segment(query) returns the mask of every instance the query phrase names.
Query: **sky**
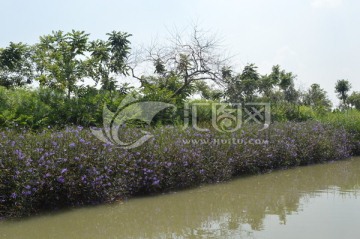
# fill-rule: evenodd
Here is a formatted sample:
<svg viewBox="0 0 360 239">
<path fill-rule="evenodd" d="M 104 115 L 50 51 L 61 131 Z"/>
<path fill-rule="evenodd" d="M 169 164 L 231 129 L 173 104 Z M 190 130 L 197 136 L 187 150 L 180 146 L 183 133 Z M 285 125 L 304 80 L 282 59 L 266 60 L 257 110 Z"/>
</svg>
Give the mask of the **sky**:
<svg viewBox="0 0 360 239">
<path fill-rule="evenodd" d="M 313 83 L 317 83 L 328 92 L 330 98 L 336 105 L 338 101 L 334 90 L 335 82 L 340 79 L 346 79 L 351 82 L 353 91 L 360 91 L 360 13 L 360 1 L 354 0 L 220 0 L 104 0 L 54 0 L 50 1 L 40 0 L 0 0 L 0 47 L 6 47 L 10 41 L 33 44 L 38 41 L 39 36 L 49 34 L 54 30 L 70 31 L 74 29 L 87 31 L 92 39 L 106 39 L 106 33 L 114 30 L 127 32 L 133 35 L 130 40 L 134 49 L 142 45 L 149 45 L 156 39 L 166 39 L 174 28 L 185 29 L 190 27 L 195 23 L 201 28 L 218 35 L 222 42 L 222 47 L 233 56 L 232 60 L 235 71 L 240 72 L 245 64 L 254 62 L 261 74 L 270 73 L 272 66 L 278 64 L 284 69 L 297 75 L 296 86 L 304 91 Z"/>
</svg>

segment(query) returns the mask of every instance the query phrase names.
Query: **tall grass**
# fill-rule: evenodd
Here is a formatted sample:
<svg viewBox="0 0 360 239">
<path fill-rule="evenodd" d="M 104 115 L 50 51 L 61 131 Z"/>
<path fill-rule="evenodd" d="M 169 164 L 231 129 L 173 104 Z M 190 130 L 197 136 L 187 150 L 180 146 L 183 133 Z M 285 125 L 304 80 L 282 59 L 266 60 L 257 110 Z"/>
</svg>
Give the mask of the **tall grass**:
<svg viewBox="0 0 360 239">
<path fill-rule="evenodd" d="M 338 111 L 326 114 L 322 116 L 318 117 L 319 121 L 325 123 L 327 123 L 331 125 L 337 129 L 344 129 L 351 134 L 354 138 L 354 152 L 356 155 L 360 155 L 360 111 L 353 109 L 349 109 L 348 111 L 342 112 Z"/>
</svg>

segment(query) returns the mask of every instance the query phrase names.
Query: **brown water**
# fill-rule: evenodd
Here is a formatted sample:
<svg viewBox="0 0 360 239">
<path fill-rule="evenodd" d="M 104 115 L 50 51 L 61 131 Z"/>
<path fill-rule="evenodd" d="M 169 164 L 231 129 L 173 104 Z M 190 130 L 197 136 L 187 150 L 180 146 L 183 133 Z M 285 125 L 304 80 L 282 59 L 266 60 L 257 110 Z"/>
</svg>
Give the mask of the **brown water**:
<svg viewBox="0 0 360 239">
<path fill-rule="evenodd" d="M 132 199 L 124 203 L 81 209 L 75 209 L 65 212 L 40 216 L 18 221 L 8 221 L 0 223 L 0 238 L 38 239 L 45 238 L 73 239 L 90 238 L 238 238 L 257 238 L 292 239 L 297 238 L 356 239 L 360 238 L 360 157 L 349 160 L 320 165 L 299 168 L 262 175 L 242 178 L 226 183 L 201 187 L 196 189 L 152 197 Z"/>
</svg>

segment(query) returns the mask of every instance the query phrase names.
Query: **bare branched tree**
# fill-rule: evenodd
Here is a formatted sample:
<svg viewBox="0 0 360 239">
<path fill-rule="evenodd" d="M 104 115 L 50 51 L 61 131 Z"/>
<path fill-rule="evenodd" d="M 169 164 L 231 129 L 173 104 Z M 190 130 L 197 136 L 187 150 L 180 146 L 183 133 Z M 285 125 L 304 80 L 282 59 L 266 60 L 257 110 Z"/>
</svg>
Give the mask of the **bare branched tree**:
<svg viewBox="0 0 360 239">
<path fill-rule="evenodd" d="M 174 91 L 173 96 L 174 97 L 181 93 L 186 88 L 191 86 L 196 81 L 212 81 L 218 84 L 221 84 L 223 80 L 223 70 L 229 60 L 223 56 L 220 47 L 220 40 L 214 35 L 209 35 L 207 31 L 199 30 L 197 26 L 194 26 L 190 34 L 182 34 L 177 31 L 171 35 L 166 45 L 153 45 L 146 49 L 146 55 L 145 60 L 152 63 L 154 68 L 154 73 L 164 77 L 175 74 L 180 77 L 182 81 L 181 86 Z M 133 67 L 131 69 L 134 77 L 144 84 L 144 77 L 139 77 L 135 75 Z"/>
</svg>

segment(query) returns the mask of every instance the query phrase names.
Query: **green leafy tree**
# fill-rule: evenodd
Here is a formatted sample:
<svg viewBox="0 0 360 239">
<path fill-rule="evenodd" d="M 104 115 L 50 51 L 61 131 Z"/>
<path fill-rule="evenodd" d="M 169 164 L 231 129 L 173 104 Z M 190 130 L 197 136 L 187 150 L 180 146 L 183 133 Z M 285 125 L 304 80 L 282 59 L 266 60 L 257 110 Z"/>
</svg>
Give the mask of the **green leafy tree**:
<svg viewBox="0 0 360 239">
<path fill-rule="evenodd" d="M 294 86 L 294 81 L 296 77 L 292 72 L 288 72 L 282 71 L 280 74 L 280 81 L 278 85 L 279 85 L 280 89 L 283 89 L 281 90 L 285 91 L 291 87 Z"/>
<path fill-rule="evenodd" d="M 130 53 L 130 42 L 128 39 L 131 35 L 127 33 L 113 31 L 113 32 L 107 34 L 109 37 L 107 41 L 99 40 L 94 41 L 90 42 L 89 52 L 91 52 L 91 56 L 87 62 L 87 68 L 89 76 L 98 84 L 100 82 L 102 90 L 114 91 L 118 86 L 116 82 L 116 77 L 119 75 L 128 75 L 127 59 Z"/>
<path fill-rule="evenodd" d="M 0 49 L 0 85 L 9 88 L 17 86 L 22 86 L 28 84 L 32 82 L 34 78 L 33 71 L 33 65 L 31 59 L 31 53 L 32 55 L 31 49 L 28 45 L 21 43 L 15 43 L 11 42 L 9 46 L 4 49 Z"/>
<path fill-rule="evenodd" d="M 348 92 L 350 91 L 351 87 L 350 81 L 342 79 L 336 82 L 335 89 L 335 93 L 339 94 L 338 95 L 338 97 L 342 102 L 342 103 L 345 107 L 347 106 L 346 101 L 348 97 Z"/>
<path fill-rule="evenodd" d="M 148 83 L 142 86 L 142 91 L 147 98 L 154 96 L 157 96 L 157 100 L 160 100 L 166 102 L 178 104 L 182 104 L 184 100 L 192 94 L 196 92 L 195 84 L 185 88 L 174 97 L 174 92 L 182 86 L 182 78 L 174 73 L 169 75 L 161 76 L 150 76 L 143 79 Z M 163 92 L 160 95 L 159 92 Z"/>
<path fill-rule="evenodd" d="M 201 94 L 201 96 L 203 99 L 210 100 L 214 101 L 219 100 L 223 97 L 224 93 L 222 90 L 218 89 L 214 89 L 208 85 L 205 81 L 199 81 L 195 83 L 196 89 L 196 91 Z"/>
<path fill-rule="evenodd" d="M 268 98 L 271 96 L 275 86 L 279 84 L 281 75 L 280 66 L 278 65 L 276 65 L 272 67 L 272 72 L 268 75 L 262 76 L 259 83 L 259 90 L 264 96 Z"/>
<path fill-rule="evenodd" d="M 47 35 L 40 37 L 40 43 L 35 46 L 35 51 L 34 60 L 37 65 L 37 69 L 39 73 L 38 79 L 41 86 L 48 86 L 54 89 L 61 90 L 67 93 L 67 97 L 70 98 L 71 94 L 76 90 L 76 84 L 86 76 L 85 66 L 83 61 L 87 52 L 88 46 L 88 38 L 89 34 L 87 34 L 83 31 L 78 31 L 72 30 L 72 32 L 66 33 L 59 31 L 54 32 L 50 35 Z"/>
<path fill-rule="evenodd" d="M 282 90 L 284 97 L 285 101 L 286 101 L 293 104 L 298 104 L 300 101 L 300 95 L 301 95 L 299 91 L 295 89 L 295 85 L 294 82 L 296 78 L 296 74 L 295 76 L 292 72 L 287 72 L 284 70 L 283 70 L 279 72 L 279 81 L 278 85 L 281 90 Z"/>
<path fill-rule="evenodd" d="M 284 92 L 284 98 L 287 102 L 298 105 L 300 102 L 301 91 L 300 93 L 299 90 L 295 89 L 294 85 L 289 86 Z"/>
<path fill-rule="evenodd" d="M 260 75 L 257 71 L 257 67 L 253 64 L 249 64 L 244 67 L 244 68 L 240 76 L 240 83 L 241 89 L 245 97 L 243 98 L 247 101 L 253 101 L 255 93 L 258 92 L 259 86 Z"/>
<path fill-rule="evenodd" d="M 254 101 L 255 95 L 259 90 L 260 76 L 257 71 L 257 67 L 253 64 L 247 64 L 244 68 L 241 74 L 238 75 L 229 79 L 227 83 L 226 96 L 230 102 L 237 102 Z"/>
<path fill-rule="evenodd" d="M 354 92 L 349 96 L 347 100 L 349 104 L 350 104 L 357 109 L 360 110 L 360 92 L 356 92 L 356 91 Z"/>
<path fill-rule="evenodd" d="M 328 99 L 327 94 L 325 90 L 321 88 L 319 84 L 312 84 L 305 94 L 304 95 L 304 100 L 303 98 L 304 105 L 310 106 L 315 109 L 320 110 L 330 110 L 332 106 L 331 101 Z"/>
<path fill-rule="evenodd" d="M 294 81 L 296 77 L 292 72 L 287 72 L 281 69 L 279 65 L 272 66 L 272 71 L 269 75 L 265 75 L 261 77 L 258 84 L 259 90 L 263 97 L 270 100 L 280 102 L 278 101 L 284 100 L 290 103 L 299 103 L 300 92 L 296 90 L 294 85 Z"/>
</svg>

